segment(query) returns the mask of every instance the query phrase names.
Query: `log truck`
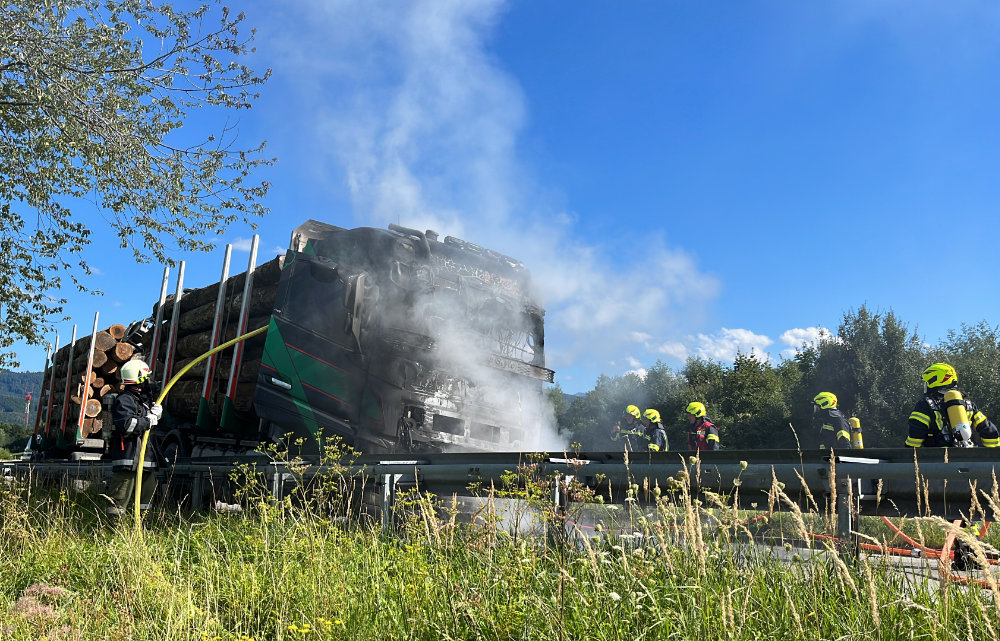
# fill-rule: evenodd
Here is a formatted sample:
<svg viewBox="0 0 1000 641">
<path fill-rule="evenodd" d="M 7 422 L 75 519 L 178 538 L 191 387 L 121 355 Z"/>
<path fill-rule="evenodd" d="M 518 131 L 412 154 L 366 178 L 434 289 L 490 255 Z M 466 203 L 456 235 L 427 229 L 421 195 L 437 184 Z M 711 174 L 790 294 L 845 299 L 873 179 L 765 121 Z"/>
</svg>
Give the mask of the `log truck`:
<svg viewBox="0 0 1000 641">
<path fill-rule="evenodd" d="M 333 438 L 364 452 L 479 451 L 531 449 L 544 416 L 543 383 L 554 380 L 544 357 L 544 310 L 533 293 L 529 272 L 515 259 L 463 240 L 399 226 L 347 229 L 311 219 L 294 230 L 286 253 L 256 267 L 256 236 L 247 272 L 228 277 L 231 247 L 227 249 L 220 281 L 195 290 L 183 288 L 184 264 L 179 265 L 176 293 L 167 296 L 169 268 L 165 268 L 160 297 L 148 318 L 107 327 L 77 341 L 75 325 L 71 343 L 49 355 L 32 444 L 33 456 L 78 459 L 99 458 L 110 432 L 109 408 L 119 385 L 117 371 L 126 360 L 140 357 L 150 363 L 155 385 L 164 385 L 198 356 L 239 335 L 266 325 L 266 332 L 198 363 L 173 385 L 165 400 L 165 415 L 151 436 L 164 460 L 244 453 L 267 443 L 293 444 L 303 455 L 319 454 Z"/>
</svg>

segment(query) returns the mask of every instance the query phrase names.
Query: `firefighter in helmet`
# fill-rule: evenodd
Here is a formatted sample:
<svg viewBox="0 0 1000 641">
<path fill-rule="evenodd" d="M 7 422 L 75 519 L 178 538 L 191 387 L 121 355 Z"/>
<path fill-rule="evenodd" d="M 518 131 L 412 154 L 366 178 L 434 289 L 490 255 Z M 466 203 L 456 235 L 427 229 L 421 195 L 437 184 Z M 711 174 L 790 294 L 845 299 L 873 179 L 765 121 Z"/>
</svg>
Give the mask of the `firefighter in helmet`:
<svg viewBox="0 0 1000 641">
<path fill-rule="evenodd" d="M 149 379 L 150 369 L 146 363 L 140 360 L 130 360 L 121 367 L 121 375 L 123 390 L 112 403 L 111 412 L 113 426 L 108 454 L 114 472 L 108 493 L 115 503 L 106 509 L 109 515 L 116 516 L 127 512 L 133 498 L 135 475 L 139 460 L 142 435 L 156 425 L 162 415 L 162 406 L 153 402 L 153 393 Z M 155 491 L 155 480 L 153 472 L 143 470 L 142 493 L 140 497 L 140 509 L 147 509 Z M 149 461 L 154 458 L 150 456 L 145 460 Z"/>
<path fill-rule="evenodd" d="M 813 398 L 813 413 L 812 424 L 817 435 L 820 449 L 852 449 L 851 434 L 851 426 L 844 414 L 837 408 L 838 399 L 832 392 L 821 392 Z"/>
<path fill-rule="evenodd" d="M 642 423 L 644 427 L 644 436 L 648 441 L 647 447 L 649 452 L 664 452 L 668 451 L 668 446 L 666 432 L 661 422 L 661 418 L 659 412 L 654 409 L 648 409 L 643 412 L 642 419 Z"/>
<path fill-rule="evenodd" d="M 612 429 L 611 438 L 614 442 L 624 438 L 626 446 L 629 451 L 637 451 L 637 449 L 645 449 L 644 443 L 643 426 L 641 422 L 641 412 L 637 405 L 628 405 L 623 412 L 619 420 Z"/>
<path fill-rule="evenodd" d="M 958 387 L 957 371 L 948 363 L 936 363 L 929 366 L 921 373 L 924 395 L 917 403 L 908 419 L 909 434 L 904 445 L 911 447 L 973 447 L 973 429 L 977 432 L 984 447 L 1000 447 L 1000 433 L 997 428 Z M 978 568 L 971 549 L 966 543 L 956 540 L 953 549 L 954 553 L 952 567 L 958 570 Z M 963 526 L 970 530 L 971 524 L 963 522 Z"/>
<path fill-rule="evenodd" d="M 694 451 L 718 450 L 720 446 L 718 427 L 706 416 L 706 406 L 700 402 L 691 402 L 685 407 L 686 419 L 690 426 L 688 433 L 688 449 Z"/>
<path fill-rule="evenodd" d="M 948 363 L 935 363 L 926 368 L 921 375 L 925 394 L 917 403 L 909 417 L 909 434 L 904 445 L 911 447 L 968 447 L 973 445 L 973 431 L 977 432 L 984 447 L 1000 447 L 1000 433 L 997 428 L 958 387 L 957 371 Z"/>
</svg>

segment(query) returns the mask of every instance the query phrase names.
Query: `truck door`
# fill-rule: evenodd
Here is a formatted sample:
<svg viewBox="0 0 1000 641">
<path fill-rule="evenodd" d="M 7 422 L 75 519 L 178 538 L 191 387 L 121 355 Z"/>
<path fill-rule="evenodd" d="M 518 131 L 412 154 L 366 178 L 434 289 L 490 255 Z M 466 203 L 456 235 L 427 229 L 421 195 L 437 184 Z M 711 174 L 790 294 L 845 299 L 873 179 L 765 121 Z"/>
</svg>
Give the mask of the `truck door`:
<svg viewBox="0 0 1000 641">
<path fill-rule="evenodd" d="M 272 424 L 271 436 L 289 434 L 294 438 L 312 439 L 340 435 L 352 443 L 357 426 L 367 367 L 362 345 L 365 273 L 352 273 L 328 258 L 289 251 L 279 285 L 266 342 L 254 401 L 258 416 Z"/>
</svg>

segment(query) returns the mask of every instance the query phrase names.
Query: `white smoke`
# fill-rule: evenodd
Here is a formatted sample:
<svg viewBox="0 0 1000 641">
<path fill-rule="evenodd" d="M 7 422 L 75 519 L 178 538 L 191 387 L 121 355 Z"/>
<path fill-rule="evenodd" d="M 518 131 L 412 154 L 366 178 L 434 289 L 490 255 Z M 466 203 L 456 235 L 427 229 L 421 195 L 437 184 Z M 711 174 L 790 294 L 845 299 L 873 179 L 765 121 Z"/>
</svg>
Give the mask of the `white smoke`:
<svg viewBox="0 0 1000 641">
<path fill-rule="evenodd" d="M 573 215 L 550 205 L 549 190 L 538 186 L 517 153 L 517 139 L 530 109 L 518 83 L 491 57 L 488 44 L 506 4 L 500 1 L 425 0 L 373 3 L 362 0 L 331 0 L 300 21 L 308 33 L 296 33 L 288 48 L 289 56 L 297 55 L 295 75 L 311 79 L 310 94 L 303 102 L 305 114 L 317 110 L 316 133 L 328 151 L 330 180 L 344 183 L 358 223 L 381 227 L 393 222 L 418 230 L 433 229 L 522 259 L 531 271 L 537 292 L 546 310 L 546 365 L 553 369 L 595 362 L 598 368 L 627 354 L 636 332 L 663 338 L 676 331 L 677 318 L 697 318 L 702 305 L 717 295 L 718 283 L 699 271 L 692 256 L 672 248 L 655 235 L 584 240 L 579 236 Z M 456 347 L 453 359 L 472 367 L 467 346 L 444 340 L 439 348 Z M 301 41 L 329 42 L 322 52 L 299 54 Z M 632 250 L 641 241 L 642 252 Z"/>
</svg>

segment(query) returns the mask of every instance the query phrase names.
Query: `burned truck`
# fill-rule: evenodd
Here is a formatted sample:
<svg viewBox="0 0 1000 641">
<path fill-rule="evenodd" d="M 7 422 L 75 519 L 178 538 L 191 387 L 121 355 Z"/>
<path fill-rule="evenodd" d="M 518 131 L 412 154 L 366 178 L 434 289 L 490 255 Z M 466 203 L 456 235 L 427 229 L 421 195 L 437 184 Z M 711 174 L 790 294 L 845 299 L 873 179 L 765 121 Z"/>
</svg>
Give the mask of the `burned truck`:
<svg viewBox="0 0 1000 641">
<path fill-rule="evenodd" d="M 222 280 L 206 287 L 165 296 L 166 287 L 150 318 L 132 324 L 116 343 L 129 346 L 118 351 L 149 361 L 161 386 L 206 351 L 249 330 L 266 326 L 266 332 L 199 362 L 174 383 L 165 400 L 166 415 L 154 435 L 168 458 L 235 453 L 258 447 L 261 442 L 293 444 L 304 453 L 318 453 L 334 438 L 365 452 L 532 450 L 547 414 L 542 385 L 554 379 L 544 357 L 544 310 L 534 296 L 528 270 L 515 259 L 457 238 L 401 227 L 347 229 L 312 220 L 294 229 L 287 253 L 245 273 L 228 279 L 228 252 Z M 99 411 L 87 425 L 69 425 L 52 404 L 39 413 L 40 441 L 58 449 L 83 447 L 109 431 Z M 118 382 L 97 365 L 88 373 L 113 389 L 100 397 L 106 411 Z M 78 368 L 85 349 L 70 348 Z M 76 381 L 76 399 L 92 393 Z M 52 373 L 68 371 L 55 357 Z M 67 382 L 88 378 L 66 374 Z M 50 386 L 49 399 L 60 391 Z M 73 417 L 79 407 L 68 404 Z"/>
</svg>

